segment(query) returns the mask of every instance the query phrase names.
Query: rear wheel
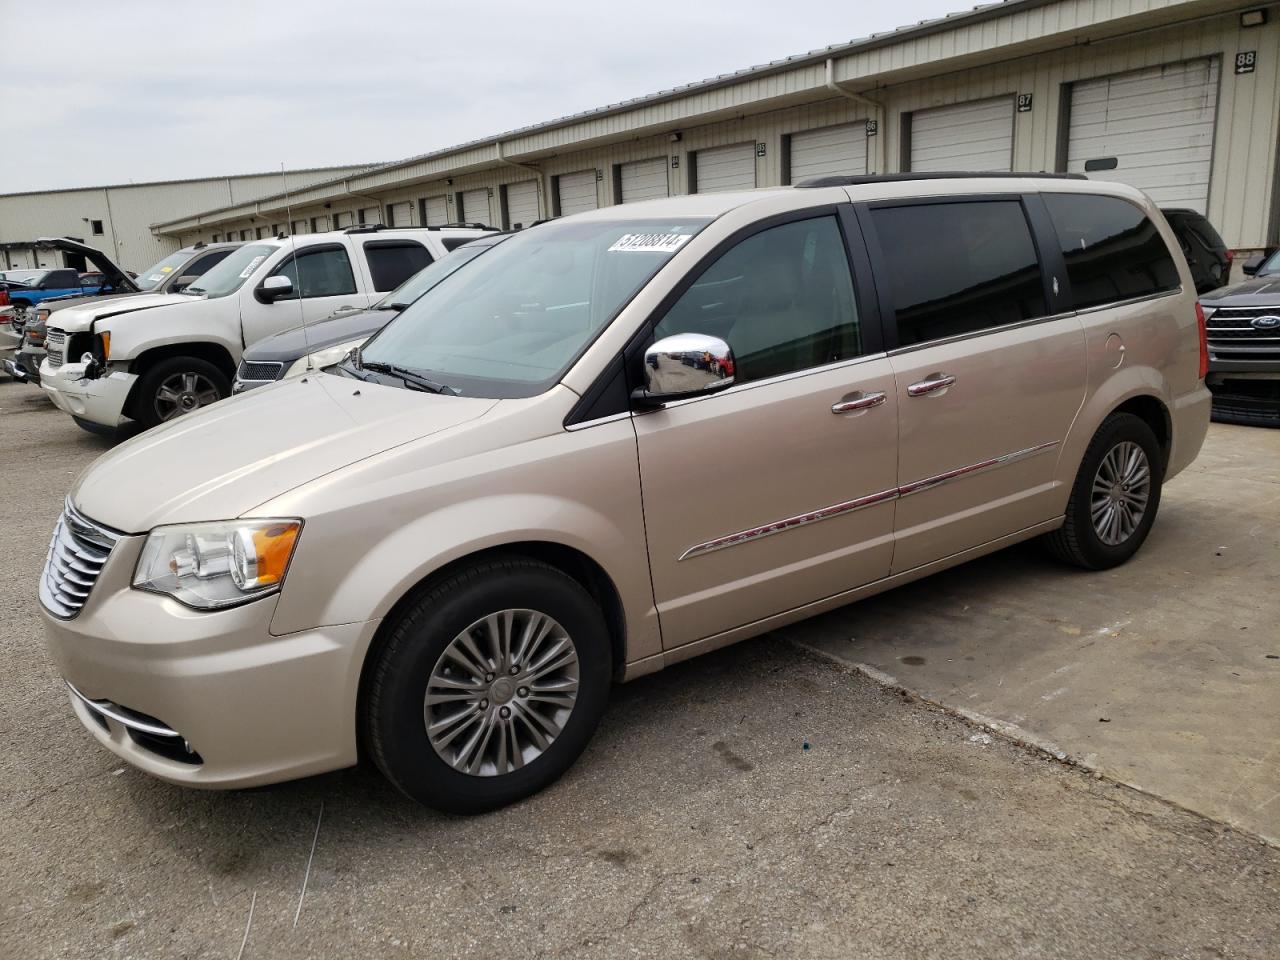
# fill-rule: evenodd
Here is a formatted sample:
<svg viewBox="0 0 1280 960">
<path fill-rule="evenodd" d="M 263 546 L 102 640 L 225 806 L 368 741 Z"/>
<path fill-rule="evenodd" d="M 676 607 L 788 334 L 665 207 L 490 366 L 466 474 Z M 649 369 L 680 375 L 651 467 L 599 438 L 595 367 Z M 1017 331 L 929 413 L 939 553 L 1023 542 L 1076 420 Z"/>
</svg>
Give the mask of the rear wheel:
<svg viewBox="0 0 1280 960">
<path fill-rule="evenodd" d="M 1103 422 L 1087 449 L 1072 490 L 1063 527 L 1045 536 L 1045 544 L 1058 559 L 1088 569 L 1104 569 L 1122 564 L 1132 557 L 1143 544 L 1155 519 L 1160 500 L 1163 471 L 1161 449 L 1148 423 L 1129 413 L 1113 413 Z"/>
<path fill-rule="evenodd" d="M 515 557 L 481 562 L 457 572 L 412 602 L 402 613 L 369 664 L 361 719 L 365 740 L 379 769 L 405 794 L 429 806 L 452 813 L 479 813 L 516 801 L 549 785 L 567 770 L 585 748 L 603 713 L 612 679 L 611 646 L 602 612 L 583 587 L 560 570 L 534 560 Z"/>
<path fill-rule="evenodd" d="M 208 361 L 192 357 L 174 357 L 161 361 L 147 371 L 139 381 L 133 404 L 134 418 L 148 428 L 190 413 L 230 395 L 230 383 L 226 375 Z"/>
</svg>

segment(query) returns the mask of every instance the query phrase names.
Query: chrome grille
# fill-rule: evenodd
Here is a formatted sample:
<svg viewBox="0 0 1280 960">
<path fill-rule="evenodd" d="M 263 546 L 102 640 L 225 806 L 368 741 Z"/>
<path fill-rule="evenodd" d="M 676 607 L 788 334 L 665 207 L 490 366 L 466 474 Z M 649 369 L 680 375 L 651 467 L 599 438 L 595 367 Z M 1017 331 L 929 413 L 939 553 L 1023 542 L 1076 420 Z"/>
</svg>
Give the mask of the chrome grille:
<svg viewBox="0 0 1280 960">
<path fill-rule="evenodd" d="M 83 607 L 113 547 L 122 535 L 96 524 L 80 515 L 68 504 L 55 527 L 39 589 L 40 602 L 53 615 L 63 619 L 73 619 Z"/>
<path fill-rule="evenodd" d="M 277 381 L 283 376 L 284 368 L 283 362 L 260 362 L 242 361 L 237 372 L 237 378 L 243 381 Z"/>
<path fill-rule="evenodd" d="M 47 332 L 46 339 L 47 363 L 52 368 L 60 367 L 64 361 L 66 334 L 62 330 L 50 328 Z"/>
<path fill-rule="evenodd" d="M 1271 363 L 1280 360 L 1280 318 L 1280 305 L 1270 306 L 1243 306 L 1219 308 L 1207 321 L 1206 330 L 1209 348 L 1214 359 L 1263 362 Z"/>
</svg>

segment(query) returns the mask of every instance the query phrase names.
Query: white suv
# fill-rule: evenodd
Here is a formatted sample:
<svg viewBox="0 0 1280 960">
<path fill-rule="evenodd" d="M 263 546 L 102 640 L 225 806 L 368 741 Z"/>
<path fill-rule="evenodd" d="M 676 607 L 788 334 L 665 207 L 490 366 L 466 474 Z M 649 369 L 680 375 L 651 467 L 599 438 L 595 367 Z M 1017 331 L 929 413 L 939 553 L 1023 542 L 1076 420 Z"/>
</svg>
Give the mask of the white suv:
<svg viewBox="0 0 1280 960">
<path fill-rule="evenodd" d="M 344 306 L 366 307 L 451 249 L 489 231 L 467 228 L 400 229 L 361 227 L 345 231 L 260 240 L 244 245 L 182 293 L 135 297 L 123 302 L 92 303 L 59 312 L 48 332 L 48 358 L 40 365 L 41 386 L 56 405 L 88 430 L 114 429 L 130 418 L 149 428 L 226 397 L 244 347 L 288 328 L 315 321 Z"/>
</svg>

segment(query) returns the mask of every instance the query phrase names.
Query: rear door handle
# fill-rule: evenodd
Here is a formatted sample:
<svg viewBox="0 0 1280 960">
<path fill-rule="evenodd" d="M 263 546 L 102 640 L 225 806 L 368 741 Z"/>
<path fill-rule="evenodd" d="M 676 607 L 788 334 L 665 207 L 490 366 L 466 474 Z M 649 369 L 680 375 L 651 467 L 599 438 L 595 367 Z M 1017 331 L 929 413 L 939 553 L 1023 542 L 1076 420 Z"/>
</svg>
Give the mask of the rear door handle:
<svg viewBox="0 0 1280 960">
<path fill-rule="evenodd" d="M 833 405 L 831 409 L 833 414 L 840 414 L 873 408 L 882 404 L 886 401 L 886 395 L 883 391 L 867 394 L 853 399 L 843 400 Z"/>
<path fill-rule="evenodd" d="M 953 375 L 941 374 L 933 374 L 925 379 L 909 385 L 907 391 L 909 397 L 917 397 L 924 396 L 949 387 L 955 383 L 957 378 Z"/>
</svg>

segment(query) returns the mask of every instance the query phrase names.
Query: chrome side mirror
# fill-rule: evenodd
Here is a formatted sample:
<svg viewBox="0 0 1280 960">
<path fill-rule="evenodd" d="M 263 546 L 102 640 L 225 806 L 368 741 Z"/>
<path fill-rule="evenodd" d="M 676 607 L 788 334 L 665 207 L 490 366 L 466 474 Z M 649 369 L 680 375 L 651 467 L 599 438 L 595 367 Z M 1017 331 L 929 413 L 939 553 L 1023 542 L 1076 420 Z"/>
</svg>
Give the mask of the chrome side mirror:
<svg viewBox="0 0 1280 960">
<path fill-rule="evenodd" d="M 721 338 L 695 333 L 684 333 L 663 338 L 646 349 L 644 359 L 645 386 L 635 392 L 633 399 L 642 404 L 660 404 L 686 398 L 704 395 L 727 388 L 735 383 L 736 365 L 732 349 Z"/>
<path fill-rule="evenodd" d="M 256 298 L 263 303 L 270 303 L 291 296 L 294 290 L 291 278 L 276 275 L 266 278 L 255 292 Z"/>
</svg>

